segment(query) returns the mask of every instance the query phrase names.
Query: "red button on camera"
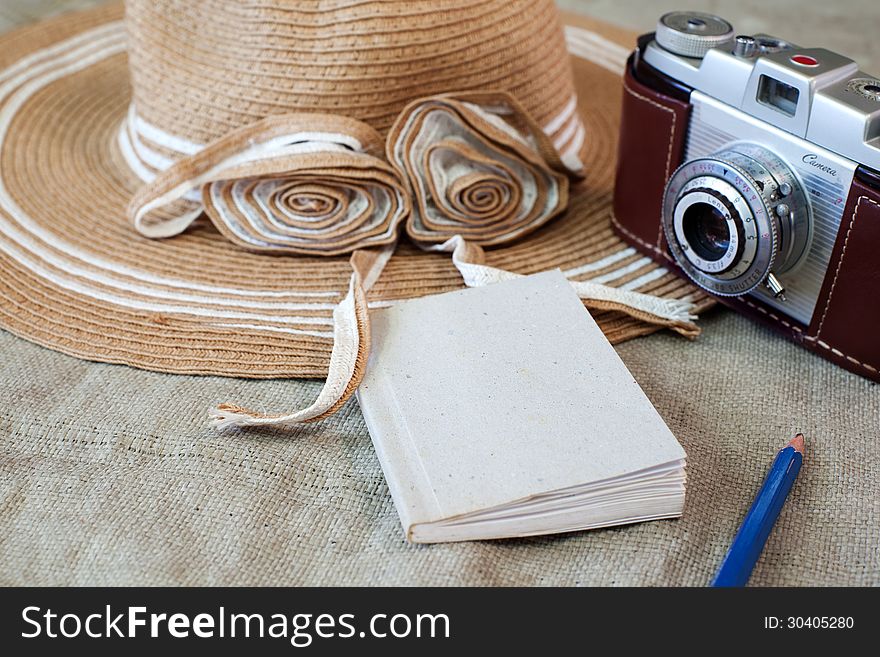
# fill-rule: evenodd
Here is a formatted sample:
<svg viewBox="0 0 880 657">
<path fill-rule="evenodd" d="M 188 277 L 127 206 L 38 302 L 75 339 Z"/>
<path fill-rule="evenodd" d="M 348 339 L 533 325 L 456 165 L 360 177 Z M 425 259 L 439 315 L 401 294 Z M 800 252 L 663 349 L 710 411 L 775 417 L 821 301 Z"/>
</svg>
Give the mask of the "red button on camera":
<svg viewBox="0 0 880 657">
<path fill-rule="evenodd" d="M 805 55 L 795 55 L 790 58 L 790 61 L 796 64 L 801 66 L 812 67 L 818 66 L 819 64 L 818 60 L 813 57 Z"/>
</svg>

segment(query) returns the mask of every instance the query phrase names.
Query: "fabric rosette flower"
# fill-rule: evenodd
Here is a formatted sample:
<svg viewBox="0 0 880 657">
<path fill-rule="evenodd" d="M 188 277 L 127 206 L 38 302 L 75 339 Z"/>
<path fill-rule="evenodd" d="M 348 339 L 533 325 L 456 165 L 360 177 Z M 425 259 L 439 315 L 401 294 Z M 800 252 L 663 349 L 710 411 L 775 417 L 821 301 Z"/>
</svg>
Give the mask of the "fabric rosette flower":
<svg viewBox="0 0 880 657">
<path fill-rule="evenodd" d="M 413 206 L 406 228 L 411 238 L 421 244 L 441 243 L 457 234 L 477 245 L 489 246 L 507 243 L 533 231 L 566 209 L 569 191 L 567 171 L 549 138 L 510 94 L 499 92 L 465 92 L 424 98 L 408 105 L 392 127 L 387 140 L 388 159 L 403 179 L 409 183 L 413 197 Z"/>
<path fill-rule="evenodd" d="M 409 197 L 393 169 L 382 158 L 384 141 L 373 128 L 355 119 L 323 114 L 295 114 L 269 117 L 224 136 L 197 153 L 175 163 L 137 193 L 128 208 L 135 227 L 147 237 L 168 237 L 181 232 L 204 211 L 221 233 L 234 243 L 249 250 L 308 255 L 338 255 L 362 248 L 391 244 L 397 239 L 397 227 L 410 211 Z M 200 193 L 201 203 L 192 201 L 194 191 Z"/>
</svg>

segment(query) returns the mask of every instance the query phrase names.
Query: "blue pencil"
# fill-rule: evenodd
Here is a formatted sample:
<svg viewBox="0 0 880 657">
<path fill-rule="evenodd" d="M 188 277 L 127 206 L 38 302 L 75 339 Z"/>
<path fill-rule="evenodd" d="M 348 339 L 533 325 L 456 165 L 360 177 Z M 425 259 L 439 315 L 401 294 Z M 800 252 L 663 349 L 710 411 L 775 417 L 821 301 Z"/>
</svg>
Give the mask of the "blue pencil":
<svg viewBox="0 0 880 657">
<path fill-rule="evenodd" d="M 802 465 L 805 444 L 804 435 L 799 433 L 778 453 L 762 486 L 734 538 L 731 546 L 712 584 L 716 587 L 729 587 L 744 586 L 748 580 Z"/>
</svg>

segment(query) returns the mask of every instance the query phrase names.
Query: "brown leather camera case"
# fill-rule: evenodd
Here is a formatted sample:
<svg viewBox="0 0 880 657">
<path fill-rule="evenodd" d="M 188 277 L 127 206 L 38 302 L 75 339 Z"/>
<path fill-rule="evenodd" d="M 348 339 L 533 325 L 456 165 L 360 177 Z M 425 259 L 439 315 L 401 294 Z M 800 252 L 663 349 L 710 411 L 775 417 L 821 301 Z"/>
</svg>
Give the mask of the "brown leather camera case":
<svg viewBox="0 0 880 657">
<path fill-rule="evenodd" d="M 747 315 L 772 326 L 808 349 L 860 375 L 880 382 L 880 224 L 880 191 L 856 178 L 850 191 L 837 240 L 816 308 L 809 326 L 804 326 L 752 297 L 715 297 L 721 302 Z M 660 220 L 665 183 L 682 161 L 690 112 L 689 103 L 657 91 L 639 82 L 632 74 L 632 57 L 625 73 L 618 163 L 612 222 L 617 233 L 639 250 L 683 276 L 668 251 Z"/>
</svg>

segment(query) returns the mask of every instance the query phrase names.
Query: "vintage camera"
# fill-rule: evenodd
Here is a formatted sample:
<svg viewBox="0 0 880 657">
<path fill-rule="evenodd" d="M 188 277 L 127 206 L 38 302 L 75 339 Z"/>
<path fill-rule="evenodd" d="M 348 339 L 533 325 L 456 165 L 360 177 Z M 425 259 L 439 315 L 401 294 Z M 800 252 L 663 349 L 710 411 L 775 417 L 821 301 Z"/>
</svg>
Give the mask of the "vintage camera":
<svg viewBox="0 0 880 657">
<path fill-rule="evenodd" d="M 808 348 L 859 374 L 880 381 L 880 122 L 880 80 L 861 71 L 852 60 L 822 48 L 805 48 L 769 35 L 737 36 L 728 21 L 708 14 L 681 11 L 662 15 L 655 33 L 642 36 L 626 67 L 613 222 L 616 232 L 640 250 L 689 279 L 726 304 L 769 323 Z"/>
</svg>

